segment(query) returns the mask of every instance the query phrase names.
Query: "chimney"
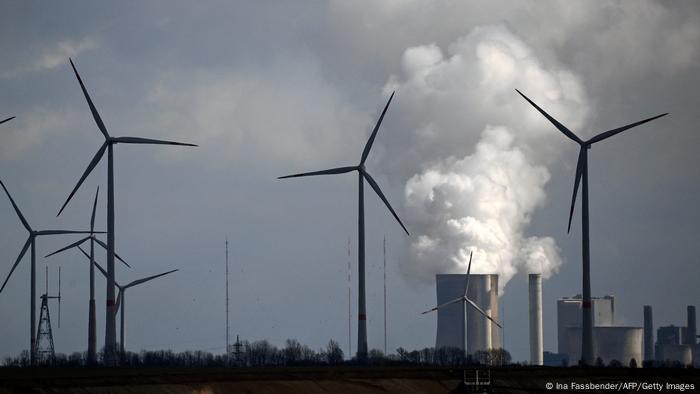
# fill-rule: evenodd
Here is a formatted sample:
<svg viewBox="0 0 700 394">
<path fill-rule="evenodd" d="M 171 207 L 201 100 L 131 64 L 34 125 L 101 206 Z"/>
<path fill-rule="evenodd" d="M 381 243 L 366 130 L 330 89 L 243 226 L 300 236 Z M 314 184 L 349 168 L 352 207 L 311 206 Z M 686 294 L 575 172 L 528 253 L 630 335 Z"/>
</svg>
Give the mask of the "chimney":
<svg viewBox="0 0 700 394">
<path fill-rule="evenodd" d="M 644 346 L 644 356 L 643 354 L 644 361 L 650 361 L 654 360 L 654 336 L 653 325 L 652 308 L 648 305 L 644 305 L 644 332 L 643 336 Z"/>
<path fill-rule="evenodd" d="M 691 346 L 696 344 L 696 337 L 697 333 L 696 322 L 696 313 L 695 306 L 689 305 L 687 307 L 687 323 L 685 344 L 691 345 Z"/>
<path fill-rule="evenodd" d="M 542 300 L 542 278 L 541 274 L 530 274 L 528 278 L 529 280 L 529 318 L 530 340 L 530 365 L 543 365 L 543 335 Z"/>
</svg>

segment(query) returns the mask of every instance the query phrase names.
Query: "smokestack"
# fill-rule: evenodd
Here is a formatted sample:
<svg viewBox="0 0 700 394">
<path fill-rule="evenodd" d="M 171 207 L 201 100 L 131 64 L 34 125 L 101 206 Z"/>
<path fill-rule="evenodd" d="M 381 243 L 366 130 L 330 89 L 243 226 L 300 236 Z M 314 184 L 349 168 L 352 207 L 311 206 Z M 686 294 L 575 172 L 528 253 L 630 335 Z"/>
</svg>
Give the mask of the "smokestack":
<svg viewBox="0 0 700 394">
<path fill-rule="evenodd" d="M 529 274 L 529 318 L 530 340 L 530 365 L 543 365 L 543 331 L 542 308 L 542 274 Z"/>
<path fill-rule="evenodd" d="M 687 319 L 686 338 L 685 343 L 689 345 L 695 345 L 696 343 L 697 328 L 696 327 L 696 313 L 695 306 L 689 305 L 687 307 Z"/>
<path fill-rule="evenodd" d="M 491 305 L 490 315 L 495 321 L 500 321 L 499 306 L 498 298 L 499 296 L 498 275 L 490 275 L 490 307 Z M 491 328 L 491 348 L 496 349 L 503 348 L 500 328 L 494 324 L 490 324 Z"/>
<path fill-rule="evenodd" d="M 652 309 L 650 305 L 645 305 L 643 311 L 644 309 L 644 339 L 643 337 L 644 345 L 644 361 L 654 361 L 654 335 L 653 322 Z"/>
</svg>

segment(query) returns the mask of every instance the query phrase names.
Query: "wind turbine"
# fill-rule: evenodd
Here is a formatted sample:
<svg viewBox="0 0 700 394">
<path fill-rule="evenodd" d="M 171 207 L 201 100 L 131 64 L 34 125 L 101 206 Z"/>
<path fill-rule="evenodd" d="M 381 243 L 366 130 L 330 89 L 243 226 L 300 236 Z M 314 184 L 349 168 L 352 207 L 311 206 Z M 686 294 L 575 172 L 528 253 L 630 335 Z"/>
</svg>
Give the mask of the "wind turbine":
<svg viewBox="0 0 700 394">
<path fill-rule="evenodd" d="M 125 300 L 126 290 L 137 285 L 144 283 L 165 275 L 178 271 L 180 269 L 176 269 L 170 271 L 136 280 L 133 281 L 125 285 L 119 285 L 115 280 L 115 285 L 119 288 L 119 293 L 116 304 L 116 308 L 118 311 L 121 305 L 120 328 L 120 345 L 121 347 L 120 352 L 122 359 L 125 353 L 125 344 L 124 340 L 125 328 Z M 107 278 L 107 272 L 78 245 L 78 249 L 91 261 L 92 261 L 95 266 L 97 266 L 101 273 Z"/>
<path fill-rule="evenodd" d="M 130 144 L 157 144 L 164 145 L 197 146 L 192 144 L 135 137 L 114 137 L 109 134 L 81 79 L 71 59 L 69 60 L 96 123 L 105 140 L 61 208 L 57 216 L 62 212 L 83 182 L 99 162 L 106 150 L 108 154 L 108 184 L 107 207 L 107 270 L 108 274 L 107 281 L 106 312 L 105 339 L 105 360 L 108 365 L 115 364 L 116 340 L 116 318 L 115 295 L 115 285 L 114 281 L 115 273 L 114 261 L 115 257 L 115 226 L 114 203 L 114 180 L 113 147 L 117 143 Z"/>
<path fill-rule="evenodd" d="M 2 124 L 11 120 L 15 118 L 14 116 L 9 118 L 8 118 L 1 121 L 0 120 L 0 124 Z"/>
<path fill-rule="evenodd" d="M 0 179 L 0 184 L 8 197 L 18 217 L 29 234 L 27 239 L 8 275 L 0 288 L 0 293 L 3 291 L 9 279 L 27 251 L 31 247 L 30 289 L 30 360 L 32 365 L 35 365 L 36 359 L 36 333 L 35 329 L 36 325 L 36 238 L 40 236 L 70 234 L 80 234 L 91 233 L 87 231 L 57 230 L 34 230 L 27 221 L 2 181 Z"/>
<path fill-rule="evenodd" d="M 340 167 L 326 170 L 290 175 L 277 178 L 280 179 L 319 175 L 341 174 L 357 170 L 359 183 L 358 214 L 358 285 L 359 289 L 358 294 L 358 336 L 357 357 L 359 361 L 364 361 L 367 357 L 366 301 L 365 300 L 365 246 L 364 211 L 364 179 L 368 182 L 372 188 L 382 200 L 408 236 L 408 231 L 401 221 L 375 181 L 367 171 L 365 167 L 365 163 L 385 114 L 389 106 L 394 95 L 393 91 L 377 122 L 363 150 L 360 163 L 356 166 Z"/>
<path fill-rule="evenodd" d="M 92 365 L 97 362 L 96 353 L 96 316 L 94 292 L 95 288 L 94 275 L 94 265 L 91 264 L 89 271 L 90 284 L 89 303 L 88 336 L 88 363 Z M 94 245 L 96 243 L 106 250 L 108 250 L 108 246 L 100 240 L 96 238 L 94 228 L 96 209 L 99 192 L 99 186 L 96 191 L 95 197 L 93 205 L 90 223 L 90 234 L 86 237 L 45 256 L 47 258 L 64 251 L 78 246 L 89 240 L 90 242 L 90 259 L 94 262 Z M 115 253 L 115 257 L 128 267 L 130 267 L 119 255 Z"/>
<path fill-rule="evenodd" d="M 576 170 L 574 186 L 568 222 L 567 234 L 570 230 L 579 184 L 582 183 L 582 259 L 583 263 L 582 276 L 583 295 L 582 308 L 582 344 L 581 361 L 587 365 L 592 365 L 594 361 L 593 340 L 593 318 L 591 304 L 590 265 L 589 217 L 588 172 L 588 159 L 587 150 L 595 143 L 606 139 L 629 129 L 667 115 L 666 113 L 649 118 L 624 126 L 606 131 L 598 134 L 588 140 L 583 140 L 551 116 L 516 88 L 516 91 L 556 127 L 561 132 L 580 146 Z"/>
<path fill-rule="evenodd" d="M 491 317 L 474 302 L 468 298 L 468 294 L 471 264 L 473 252 L 470 252 L 470 257 L 467 270 L 465 288 L 463 296 L 457 298 L 437 306 L 422 313 L 422 314 L 426 314 L 456 303 L 462 303 L 463 309 L 464 323 L 462 329 L 464 355 L 466 360 L 467 352 L 467 334 L 466 330 L 467 324 L 467 305 L 469 305 L 500 328 L 502 328 L 502 325 Z"/>
</svg>

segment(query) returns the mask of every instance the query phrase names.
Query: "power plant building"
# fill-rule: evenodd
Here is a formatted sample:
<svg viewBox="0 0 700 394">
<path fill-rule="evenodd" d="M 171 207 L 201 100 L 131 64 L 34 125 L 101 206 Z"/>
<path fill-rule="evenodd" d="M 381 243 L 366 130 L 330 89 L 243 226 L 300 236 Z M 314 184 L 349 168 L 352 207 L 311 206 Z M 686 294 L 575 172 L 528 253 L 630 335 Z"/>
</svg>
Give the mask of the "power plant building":
<svg viewBox="0 0 700 394">
<path fill-rule="evenodd" d="M 557 301 L 557 344 L 559 353 L 567 353 L 568 345 L 569 341 L 567 337 L 568 328 L 581 328 L 582 306 L 583 299 L 580 294 L 574 297 L 566 297 L 562 298 Z M 608 295 L 604 297 L 592 297 L 593 327 L 605 327 L 614 326 L 615 322 L 614 296 Z M 572 362 L 580 358 L 572 358 L 570 353 L 568 359 Z"/>
<path fill-rule="evenodd" d="M 687 307 L 687 324 L 685 327 L 672 325 L 666 326 L 662 326 L 657 329 L 657 340 L 655 346 L 655 360 L 662 363 L 667 362 L 675 363 L 677 362 L 684 366 L 691 365 L 700 366 L 700 350 L 697 344 L 696 314 L 695 307 L 691 305 Z"/>
<path fill-rule="evenodd" d="M 466 306 L 466 312 L 467 322 L 465 327 L 465 303 L 456 303 L 437 310 L 437 325 L 436 348 L 449 347 L 464 349 L 465 328 L 467 338 L 467 352 L 472 355 L 475 351 L 502 348 L 499 327 L 476 311 L 470 306 Z M 498 321 L 498 274 L 470 274 L 469 290 L 467 296 L 487 314 Z M 441 305 L 464 295 L 466 279 L 466 274 L 441 274 L 436 276 L 437 305 Z"/>
</svg>

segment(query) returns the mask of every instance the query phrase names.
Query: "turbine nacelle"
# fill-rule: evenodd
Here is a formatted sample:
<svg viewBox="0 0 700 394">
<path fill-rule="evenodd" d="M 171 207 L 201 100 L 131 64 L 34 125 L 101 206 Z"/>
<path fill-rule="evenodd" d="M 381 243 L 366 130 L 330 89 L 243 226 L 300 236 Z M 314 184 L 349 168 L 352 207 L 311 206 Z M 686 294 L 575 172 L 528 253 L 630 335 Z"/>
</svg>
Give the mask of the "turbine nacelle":
<svg viewBox="0 0 700 394">
<path fill-rule="evenodd" d="M 58 230 L 34 230 L 24 216 L 1 179 L 0 181 L 0 185 L 9 199 L 19 219 L 29 234 L 27 239 L 8 275 L 0 288 L 0 292 L 3 291 L 11 276 L 31 245 L 35 242 L 36 237 L 43 236 L 54 235 L 77 234 L 91 234 L 95 232 L 91 231 Z M 31 253 L 34 253 L 33 248 Z"/>
<path fill-rule="evenodd" d="M 108 147 L 118 143 L 131 144 L 147 144 L 166 145 L 189 146 L 198 146 L 194 144 L 137 137 L 114 137 L 109 134 L 76 68 L 71 58 L 70 63 L 86 100 L 88 104 L 94 120 L 105 139 L 103 143 L 96 153 L 74 188 L 58 212 L 57 217 L 61 214 L 67 205 L 73 197 L 84 181 L 100 161 Z"/>
<path fill-rule="evenodd" d="M 592 144 L 602 141 L 624 131 L 662 117 L 669 114 L 665 113 L 636 122 L 617 128 L 602 132 L 585 141 L 581 139 L 574 133 L 550 115 L 516 88 L 516 91 L 559 130 L 565 135 L 580 146 L 579 156 L 578 156 L 574 186 L 567 228 L 567 233 L 570 232 L 572 219 L 578 190 L 582 177 L 587 170 L 587 150 L 591 148 Z"/>
<path fill-rule="evenodd" d="M 333 168 L 325 170 L 294 174 L 279 177 L 276 179 L 282 179 L 321 175 L 331 175 L 340 174 L 357 171 L 363 179 L 367 181 L 375 192 L 380 198 L 400 225 L 407 235 L 410 235 L 408 231 L 381 190 L 379 186 L 366 169 L 365 164 L 378 131 L 387 110 L 394 96 L 395 92 L 392 93 L 380 116 L 378 121 L 373 130 L 363 150 L 360 163 L 356 166 L 350 166 Z"/>
</svg>

